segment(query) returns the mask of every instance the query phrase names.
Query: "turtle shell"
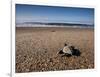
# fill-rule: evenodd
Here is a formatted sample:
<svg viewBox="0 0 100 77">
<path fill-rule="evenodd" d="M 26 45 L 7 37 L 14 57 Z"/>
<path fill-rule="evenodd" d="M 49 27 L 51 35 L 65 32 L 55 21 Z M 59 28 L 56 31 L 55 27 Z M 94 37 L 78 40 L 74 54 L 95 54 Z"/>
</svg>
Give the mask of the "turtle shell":
<svg viewBox="0 0 100 77">
<path fill-rule="evenodd" d="M 65 46 L 63 49 L 63 53 L 66 54 L 71 54 L 72 56 L 72 52 L 69 46 Z"/>
</svg>

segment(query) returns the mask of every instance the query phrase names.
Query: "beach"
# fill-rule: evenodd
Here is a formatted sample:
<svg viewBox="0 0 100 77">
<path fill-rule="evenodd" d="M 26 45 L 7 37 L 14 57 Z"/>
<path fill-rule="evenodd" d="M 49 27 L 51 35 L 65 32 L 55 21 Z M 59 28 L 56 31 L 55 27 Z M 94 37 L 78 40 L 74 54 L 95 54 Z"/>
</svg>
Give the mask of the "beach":
<svg viewBox="0 0 100 77">
<path fill-rule="evenodd" d="M 16 27 L 16 46 L 16 55 L 15 53 L 16 64 L 15 62 L 16 66 L 15 69 L 16 73 L 34 72 L 49 71 L 55 71 L 68 70 L 85 69 L 93 69 L 94 67 L 94 29 L 92 28 L 80 28 L 62 27 Z M 57 54 L 60 50 L 61 49 L 63 48 L 65 43 L 75 46 L 76 48 L 80 50 L 81 54 L 80 56 L 74 56 L 68 57 L 64 56 L 63 58 L 60 54 Z"/>
</svg>

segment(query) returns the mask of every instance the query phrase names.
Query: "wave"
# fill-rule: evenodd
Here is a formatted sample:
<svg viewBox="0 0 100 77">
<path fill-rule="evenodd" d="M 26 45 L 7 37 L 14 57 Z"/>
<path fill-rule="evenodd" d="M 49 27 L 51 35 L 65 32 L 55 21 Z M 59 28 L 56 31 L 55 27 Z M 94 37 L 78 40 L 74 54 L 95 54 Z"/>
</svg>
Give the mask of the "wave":
<svg viewBox="0 0 100 77">
<path fill-rule="evenodd" d="M 73 28 L 93 28 L 95 27 L 87 26 L 70 26 L 66 25 L 68 26 L 62 26 L 64 25 L 60 26 L 54 25 L 56 26 L 48 25 L 49 26 L 45 25 L 27 25 L 29 26 L 25 25 L 18 25 L 15 27 L 60 27 Z"/>
<path fill-rule="evenodd" d="M 79 28 L 94 28 L 94 25 L 92 24 L 93 25 L 89 24 L 84 24 L 70 23 L 43 23 L 37 22 L 39 23 L 35 22 L 26 22 L 24 23 L 20 23 L 16 24 L 16 27 L 66 27 Z"/>
</svg>

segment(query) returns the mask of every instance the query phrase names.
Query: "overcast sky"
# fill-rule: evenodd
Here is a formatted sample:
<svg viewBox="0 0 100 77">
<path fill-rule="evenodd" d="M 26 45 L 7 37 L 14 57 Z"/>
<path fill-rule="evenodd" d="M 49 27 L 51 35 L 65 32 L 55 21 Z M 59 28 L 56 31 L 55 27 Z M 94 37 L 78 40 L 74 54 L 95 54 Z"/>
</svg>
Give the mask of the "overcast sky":
<svg viewBox="0 0 100 77">
<path fill-rule="evenodd" d="M 67 7 L 61 7 L 47 6 L 33 5 L 17 4 L 16 5 L 16 23 L 31 22 L 50 22 L 54 23 L 52 22 L 59 23 L 75 23 L 90 24 L 94 24 L 94 9 L 92 8 L 83 8 Z"/>
</svg>

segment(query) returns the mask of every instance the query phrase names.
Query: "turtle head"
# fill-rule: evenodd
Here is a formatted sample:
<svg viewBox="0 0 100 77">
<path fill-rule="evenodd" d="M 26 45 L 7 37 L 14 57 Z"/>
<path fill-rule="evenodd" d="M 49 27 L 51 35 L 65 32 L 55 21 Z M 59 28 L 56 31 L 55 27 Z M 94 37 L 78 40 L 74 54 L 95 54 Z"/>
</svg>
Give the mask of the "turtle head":
<svg viewBox="0 0 100 77">
<path fill-rule="evenodd" d="M 70 49 L 73 50 L 76 48 L 74 46 L 70 46 Z"/>
<path fill-rule="evenodd" d="M 66 42 L 64 45 L 65 46 L 67 46 Z"/>
</svg>

